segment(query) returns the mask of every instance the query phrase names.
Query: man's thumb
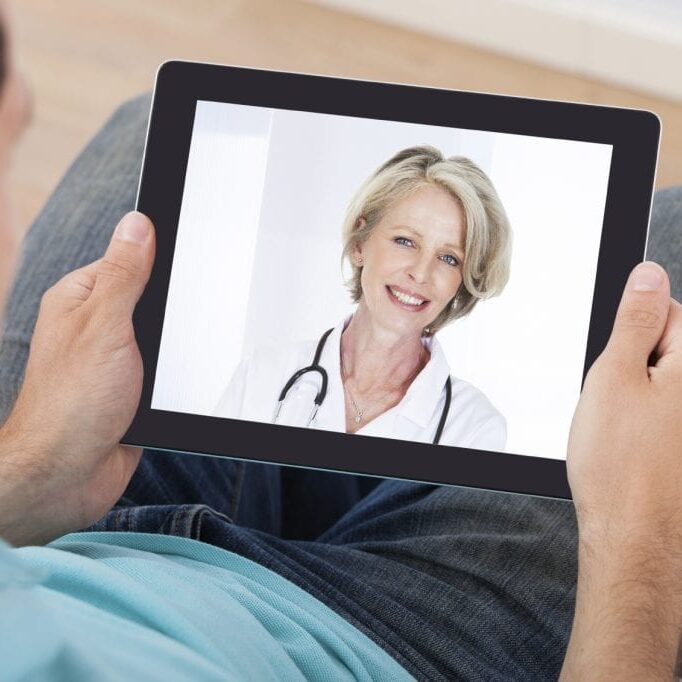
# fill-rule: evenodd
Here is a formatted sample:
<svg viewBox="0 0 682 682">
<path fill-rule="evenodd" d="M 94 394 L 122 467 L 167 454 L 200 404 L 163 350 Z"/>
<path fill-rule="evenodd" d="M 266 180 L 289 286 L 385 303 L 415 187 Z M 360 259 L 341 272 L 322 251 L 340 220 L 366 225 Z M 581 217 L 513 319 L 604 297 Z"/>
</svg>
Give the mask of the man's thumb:
<svg viewBox="0 0 682 682">
<path fill-rule="evenodd" d="M 153 262 L 155 242 L 153 225 L 147 217 L 137 212 L 129 212 L 117 225 L 109 245 L 103 257 L 98 263 L 95 283 L 92 295 L 93 300 L 126 315 L 131 315 L 148 281 Z"/>
<path fill-rule="evenodd" d="M 648 360 L 661 338 L 666 324 L 670 303 L 670 286 L 668 276 L 662 267 L 652 262 L 644 262 L 635 267 L 628 280 L 618 310 L 612 333 L 605 352 L 606 357 L 617 361 L 621 368 L 630 368 L 633 375 L 646 376 Z"/>
</svg>

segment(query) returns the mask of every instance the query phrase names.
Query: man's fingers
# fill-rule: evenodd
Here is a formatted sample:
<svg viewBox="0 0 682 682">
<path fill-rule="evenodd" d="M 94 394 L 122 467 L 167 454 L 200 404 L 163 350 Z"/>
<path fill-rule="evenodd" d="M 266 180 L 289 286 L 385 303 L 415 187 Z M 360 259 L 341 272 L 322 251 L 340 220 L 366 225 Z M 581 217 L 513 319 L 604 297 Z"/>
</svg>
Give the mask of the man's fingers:
<svg viewBox="0 0 682 682">
<path fill-rule="evenodd" d="M 71 272 L 66 275 L 55 285 L 54 289 L 59 299 L 60 306 L 62 312 L 67 312 L 76 308 L 87 300 L 90 296 L 94 287 L 99 261 L 96 261 Z"/>
<path fill-rule="evenodd" d="M 679 364 L 682 363 L 682 330 L 682 306 L 675 300 L 671 298 L 666 326 L 656 350 L 657 358 L 657 367 L 662 363 L 666 363 L 673 359 Z"/>
<path fill-rule="evenodd" d="M 44 293 L 41 309 L 43 315 L 69 313 L 92 299 L 94 305 L 101 305 L 119 314 L 130 316 L 149 278 L 154 256 L 154 229 L 148 218 L 138 213 L 129 213 L 118 225 L 104 256 L 96 261 L 69 273 Z"/>
<path fill-rule="evenodd" d="M 131 315 L 145 287 L 151 272 L 153 262 L 155 241 L 153 227 L 151 221 L 141 213 L 131 212 L 123 218 L 116 228 L 106 252 L 98 264 L 95 284 L 91 298 L 94 304 L 104 306 L 126 315 Z"/>
<path fill-rule="evenodd" d="M 604 354 L 604 360 L 617 363 L 618 367 L 632 376 L 646 377 L 649 357 L 660 341 L 666 326 L 670 304 L 670 287 L 667 275 L 663 268 L 652 262 L 646 262 L 638 265 L 631 274 L 626 285 L 616 317 L 613 330 Z"/>
</svg>

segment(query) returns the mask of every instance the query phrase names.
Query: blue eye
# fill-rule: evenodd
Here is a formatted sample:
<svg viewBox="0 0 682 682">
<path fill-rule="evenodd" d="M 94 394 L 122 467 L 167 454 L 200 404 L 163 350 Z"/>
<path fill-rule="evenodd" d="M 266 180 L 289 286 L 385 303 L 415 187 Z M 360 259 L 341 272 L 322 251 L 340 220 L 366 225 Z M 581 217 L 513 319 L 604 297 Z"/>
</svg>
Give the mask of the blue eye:
<svg viewBox="0 0 682 682">
<path fill-rule="evenodd" d="M 455 267 L 459 265 L 459 263 L 458 259 L 453 256 L 449 254 L 444 255 L 440 258 L 449 265 Z"/>
<path fill-rule="evenodd" d="M 398 244 L 402 246 L 413 246 L 414 242 L 411 240 L 407 238 L 403 237 L 398 237 L 393 241 Z"/>
</svg>

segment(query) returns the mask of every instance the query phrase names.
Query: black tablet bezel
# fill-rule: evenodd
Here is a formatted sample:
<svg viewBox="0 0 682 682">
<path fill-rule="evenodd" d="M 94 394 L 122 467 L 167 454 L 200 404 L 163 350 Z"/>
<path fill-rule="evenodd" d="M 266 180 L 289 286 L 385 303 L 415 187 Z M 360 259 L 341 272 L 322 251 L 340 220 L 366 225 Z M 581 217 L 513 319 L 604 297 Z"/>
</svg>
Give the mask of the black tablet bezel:
<svg viewBox="0 0 682 682">
<path fill-rule="evenodd" d="M 157 253 L 151 279 L 136 309 L 133 321 L 146 372 L 138 411 L 122 442 L 156 449 L 185 452 L 445 484 L 460 485 L 570 499 L 565 461 L 532 456 L 465 449 L 396 440 L 150 409 L 196 104 L 203 100 L 489 131 L 609 144 L 613 150 L 583 376 L 606 344 L 625 280 L 633 266 L 642 259 L 645 249 L 660 134 L 660 121 L 656 115 L 646 111 L 476 93 L 177 61 L 170 61 L 159 69 L 153 100 L 137 208 L 151 218 L 157 230 Z"/>
</svg>

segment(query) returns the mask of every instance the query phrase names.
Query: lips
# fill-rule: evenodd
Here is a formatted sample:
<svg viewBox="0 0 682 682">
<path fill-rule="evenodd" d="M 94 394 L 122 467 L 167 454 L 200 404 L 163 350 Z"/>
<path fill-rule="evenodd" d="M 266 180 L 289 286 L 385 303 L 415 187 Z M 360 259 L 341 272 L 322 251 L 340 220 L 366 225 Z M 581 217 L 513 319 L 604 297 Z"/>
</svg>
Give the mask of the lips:
<svg viewBox="0 0 682 682">
<path fill-rule="evenodd" d="M 410 292 L 400 287 L 392 285 L 387 285 L 386 289 L 391 300 L 395 303 L 406 309 L 415 311 L 422 310 L 428 305 L 430 301 L 413 292 Z"/>
</svg>

